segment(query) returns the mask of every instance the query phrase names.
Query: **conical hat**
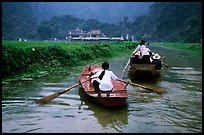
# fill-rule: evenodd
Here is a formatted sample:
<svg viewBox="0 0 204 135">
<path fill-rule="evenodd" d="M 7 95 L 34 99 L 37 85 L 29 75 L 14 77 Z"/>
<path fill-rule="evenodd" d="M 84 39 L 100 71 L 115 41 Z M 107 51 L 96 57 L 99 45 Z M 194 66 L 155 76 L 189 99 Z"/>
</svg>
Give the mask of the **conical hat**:
<svg viewBox="0 0 204 135">
<path fill-rule="evenodd" d="M 153 59 L 160 59 L 161 57 L 157 52 L 155 55 L 154 53 Z"/>
</svg>

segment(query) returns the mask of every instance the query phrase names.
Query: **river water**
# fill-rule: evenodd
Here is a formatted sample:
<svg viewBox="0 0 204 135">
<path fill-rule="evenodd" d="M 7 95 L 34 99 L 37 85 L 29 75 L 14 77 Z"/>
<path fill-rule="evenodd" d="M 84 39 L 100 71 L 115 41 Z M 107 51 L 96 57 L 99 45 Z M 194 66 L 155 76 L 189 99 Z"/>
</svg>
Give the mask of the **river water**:
<svg viewBox="0 0 204 135">
<path fill-rule="evenodd" d="M 2 89 L 24 89 L 25 91 L 18 94 L 13 98 L 8 98 L 2 101 L 2 132 L 5 133 L 197 133 L 202 132 L 202 61 L 197 61 L 192 58 L 190 54 L 173 50 L 151 46 L 151 49 L 160 52 L 161 56 L 165 56 L 165 62 L 173 67 L 168 69 L 164 66 L 161 72 L 161 76 L 156 81 L 150 82 L 142 82 L 156 88 L 161 88 L 167 92 L 160 95 L 148 92 L 141 88 L 129 84 L 127 87 L 129 95 L 124 106 L 117 108 L 106 108 L 88 100 L 82 95 L 80 87 L 76 87 L 56 98 L 47 104 L 43 105 L 36 105 L 33 101 L 57 92 L 77 83 L 80 74 L 84 67 L 85 66 L 80 66 L 67 69 L 67 74 L 57 74 L 49 76 L 45 78 L 36 79 L 32 81 L 14 83 L 8 86 L 2 86 Z M 110 68 L 116 75 L 120 76 L 122 70 L 128 61 L 128 57 L 109 59 Z M 124 77 L 127 78 L 127 71 Z"/>
</svg>

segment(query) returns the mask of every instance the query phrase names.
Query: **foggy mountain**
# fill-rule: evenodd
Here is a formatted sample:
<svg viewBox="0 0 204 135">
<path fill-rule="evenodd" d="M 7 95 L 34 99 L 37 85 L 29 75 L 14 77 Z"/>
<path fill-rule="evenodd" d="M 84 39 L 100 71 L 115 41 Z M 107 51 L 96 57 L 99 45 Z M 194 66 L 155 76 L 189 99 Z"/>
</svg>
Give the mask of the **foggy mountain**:
<svg viewBox="0 0 204 135">
<path fill-rule="evenodd" d="M 202 2 L 156 2 L 152 3 L 146 2 L 2 2 L 2 40 L 15 40 L 21 38 L 36 40 L 47 40 L 54 38 L 65 39 L 67 31 L 75 29 L 78 27 L 83 30 L 88 31 L 95 29 L 99 29 L 108 36 L 134 35 L 138 39 L 143 38 L 150 41 L 167 41 L 196 42 L 200 42 L 202 37 Z M 114 23 L 116 24 L 109 24 Z"/>
<path fill-rule="evenodd" d="M 24 37 L 25 38 L 33 38 L 35 37 L 35 33 L 37 26 L 37 21 L 35 17 L 34 18 L 33 13 L 29 6 L 28 6 L 26 2 L 3 2 L 2 5 L 2 39 L 10 39 L 15 40 L 18 38 Z"/>
<path fill-rule="evenodd" d="M 129 21 L 132 21 L 139 16 L 145 15 L 148 14 L 150 5 L 151 5 L 155 2 L 28 2 L 29 5 L 33 11 L 34 14 L 37 19 L 38 23 L 51 18 L 54 16 L 71 15 L 75 17 L 87 20 L 90 19 L 95 19 L 103 23 L 111 23 L 115 24 L 123 20 L 124 16 L 127 16 Z"/>
</svg>

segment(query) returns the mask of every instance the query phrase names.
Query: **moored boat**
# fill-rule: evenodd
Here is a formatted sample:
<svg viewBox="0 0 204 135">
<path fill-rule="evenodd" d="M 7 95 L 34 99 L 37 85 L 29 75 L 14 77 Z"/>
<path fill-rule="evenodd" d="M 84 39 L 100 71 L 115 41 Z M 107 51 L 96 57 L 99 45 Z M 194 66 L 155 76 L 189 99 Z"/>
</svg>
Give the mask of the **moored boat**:
<svg viewBox="0 0 204 135">
<path fill-rule="evenodd" d="M 112 80 L 113 86 L 113 90 L 108 92 L 102 92 L 104 91 L 96 92 L 95 93 L 94 88 L 92 83 L 90 82 L 92 81 L 88 81 L 84 83 L 81 83 L 89 78 L 90 73 L 92 73 L 97 70 L 104 70 L 98 65 L 86 65 L 83 71 L 82 72 L 79 77 L 79 82 L 83 91 L 83 92 L 86 96 L 87 97 L 94 100 L 95 101 L 104 106 L 119 106 L 124 105 L 128 96 L 127 87 L 126 89 L 126 84 L 120 81 L 116 80 Z M 100 93 L 100 97 L 99 95 Z"/>
</svg>

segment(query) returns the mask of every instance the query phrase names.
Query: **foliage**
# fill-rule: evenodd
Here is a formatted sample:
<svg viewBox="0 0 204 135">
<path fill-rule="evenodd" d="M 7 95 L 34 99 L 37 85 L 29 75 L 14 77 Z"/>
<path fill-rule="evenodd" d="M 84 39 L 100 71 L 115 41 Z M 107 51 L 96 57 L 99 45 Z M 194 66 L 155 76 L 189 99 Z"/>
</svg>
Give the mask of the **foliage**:
<svg viewBox="0 0 204 135">
<path fill-rule="evenodd" d="M 157 41 L 184 42 L 200 42 L 200 41 L 202 37 L 202 3 L 198 2 L 159 2 L 152 5 L 150 10 L 149 15 L 138 18 L 134 23 L 138 30 L 136 34 L 147 40 Z"/>
<path fill-rule="evenodd" d="M 2 39 L 5 40 L 16 40 L 20 38 L 29 39 L 34 39 L 36 36 L 36 32 L 37 23 L 32 11 L 27 4 L 28 3 L 22 2 L 3 2 L 2 5 Z"/>
<path fill-rule="evenodd" d="M 109 37 L 116 36 L 126 36 L 126 34 L 133 35 L 138 39 L 142 38 L 146 40 L 153 41 L 164 41 L 171 42 L 175 41 L 180 42 L 200 42 L 202 35 L 202 4 L 199 2 L 176 2 L 178 3 L 172 2 L 159 2 L 152 5 L 149 14 L 136 18 L 134 22 L 128 22 L 128 17 L 124 16 L 123 20 L 117 25 L 102 23 L 96 20 L 92 19 L 86 21 L 82 19 L 78 19 L 69 15 L 69 16 L 54 17 L 54 18 L 41 24 L 51 27 L 55 33 L 53 36 L 61 38 L 65 37 L 64 33 L 66 34 L 63 30 L 67 31 L 73 29 L 77 27 L 86 31 L 89 31 L 93 29 L 99 29 Z"/>
<path fill-rule="evenodd" d="M 80 65 L 82 61 L 92 60 L 97 58 L 104 57 L 104 58 L 114 56 L 118 51 L 122 52 L 126 50 L 133 49 L 135 44 L 127 42 L 112 42 L 108 43 L 104 42 L 102 43 L 98 42 L 94 43 L 82 42 L 17 42 L 3 41 L 2 52 L 2 78 L 5 78 L 17 74 L 24 72 L 33 72 L 33 67 L 37 68 L 42 65 L 49 70 L 50 67 L 60 68 L 62 66 L 67 66 Z"/>
<path fill-rule="evenodd" d="M 129 18 L 126 16 L 124 16 L 123 20 L 117 24 L 112 24 L 102 23 L 97 20 L 93 19 L 86 20 L 77 18 L 70 15 L 56 16 L 48 20 L 44 21 L 37 25 L 36 20 L 31 9 L 28 7 L 27 3 L 11 3 L 5 2 L 3 3 L 2 32 L 3 34 L 2 39 L 16 40 L 18 38 L 22 37 L 24 38 L 44 40 L 50 40 L 54 38 L 65 40 L 68 31 L 78 28 L 85 31 L 89 31 L 95 29 L 100 29 L 106 36 L 111 37 L 118 37 L 123 36 L 124 38 L 127 34 L 130 36 L 134 36 L 136 40 L 140 40 L 142 38 L 148 41 L 185 42 L 195 42 L 200 43 L 202 36 L 202 2 L 156 2 L 150 6 L 150 10 L 148 14 L 135 18 L 134 22 L 129 22 Z"/>
</svg>

